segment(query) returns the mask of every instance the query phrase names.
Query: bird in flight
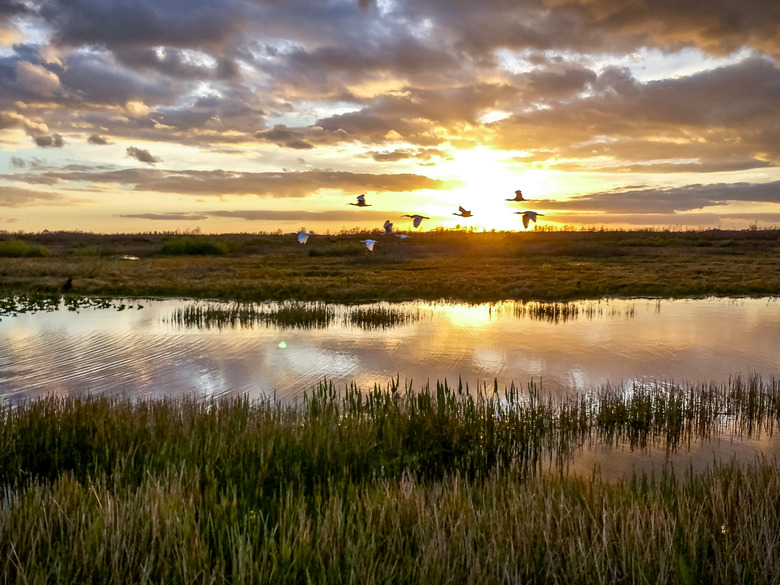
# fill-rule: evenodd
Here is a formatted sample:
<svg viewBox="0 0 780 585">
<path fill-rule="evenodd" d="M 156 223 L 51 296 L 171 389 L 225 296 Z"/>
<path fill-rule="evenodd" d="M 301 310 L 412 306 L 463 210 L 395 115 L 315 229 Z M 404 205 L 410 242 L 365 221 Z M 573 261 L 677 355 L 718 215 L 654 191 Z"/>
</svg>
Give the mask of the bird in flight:
<svg viewBox="0 0 780 585">
<path fill-rule="evenodd" d="M 413 214 L 405 214 L 401 216 L 404 217 L 409 217 L 413 219 L 413 224 L 416 229 L 417 226 L 418 228 L 421 223 L 423 219 L 431 219 L 428 217 L 417 214 L 411 215 Z"/>
<path fill-rule="evenodd" d="M 514 213 L 522 215 L 522 221 L 525 228 L 528 228 L 529 222 L 532 221 L 536 222 L 538 216 L 542 216 L 545 214 L 541 214 L 534 211 L 526 211 L 522 212 L 516 212 Z"/>
<path fill-rule="evenodd" d="M 516 190 L 515 193 L 515 197 L 511 199 L 506 199 L 506 201 L 526 201 L 526 200 L 523 195 L 521 190 Z"/>
<path fill-rule="evenodd" d="M 472 216 L 472 212 L 468 210 L 467 210 L 461 206 L 459 206 L 459 213 L 453 213 L 453 215 L 455 215 L 463 217 L 470 217 Z"/>
<path fill-rule="evenodd" d="M 365 243 L 367 248 L 369 251 L 373 251 L 374 244 L 378 242 L 377 241 L 372 239 L 365 239 L 367 240 L 362 240 L 360 241 Z"/>
<path fill-rule="evenodd" d="M 370 206 L 365 201 L 365 194 L 362 194 L 357 196 L 357 203 L 349 203 L 349 205 L 352 205 L 362 207 Z"/>
<path fill-rule="evenodd" d="M 298 242 L 301 244 L 306 244 L 308 239 L 309 238 L 311 234 L 302 231 L 298 233 Z"/>
<path fill-rule="evenodd" d="M 382 235 L 392 235 L 393 233 L 393 224 L 389 219 L 384 222 L 383 226 L 385 231 Z"/>
</svg>

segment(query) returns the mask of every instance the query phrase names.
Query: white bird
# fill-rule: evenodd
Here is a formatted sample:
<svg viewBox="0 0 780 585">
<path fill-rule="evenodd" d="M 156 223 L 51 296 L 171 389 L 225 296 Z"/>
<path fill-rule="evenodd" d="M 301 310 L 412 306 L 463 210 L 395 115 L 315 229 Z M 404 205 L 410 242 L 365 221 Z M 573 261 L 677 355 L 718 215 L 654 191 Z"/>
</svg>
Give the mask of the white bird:
<svg viewBox="0 0 780 585">
<path fill-rule="evenodd" d="M 391 220 L 386 220 L 383 225 L 385 232 L 381 235 L 392 235 L 393 233 L 393 223 L 389 221 Z"/>
<path fill-rule="evenodd" d="M 405 214 L 401 216 L 404 217 L 409 217 L 413 219 L 413 224 L 416 229 L 417 226 L 418 228 L 421 223 L 423 219 L 431 219 L 428 217 L 417 214 L 411 215 L 413 214 Z"/>
<path fill-rule="evenodd" d="M 516 190 L 515 193 L 515 197 L 511 199 L 506 199 L 506 201 L 526 201 L 526 200 L 523 195 L 521 190 Z"/>
<path fill-rule="evenodd" d="M 357 196 L 357 203 L 349 203 L 349 205 L 352 205 L 362 207 L 370 206 L 365 201 L 365 194 L 362 194 Z"/>
<path fill-rule="evenodd" d="M 372 239 L 365 239 L 367 240 L 362 240 L 360 241 L 365 243 L 367 248 L 369 251 L 373 251 L 374 244 L 378 242 L 377 241 Z"/>
<path fill-rule="evenodd" d="M 463 208 L 462 206 L 459 206 L 459 213 L 453 213 L 453 215 L 461 216 L 464 217 L 470 217 L 472 216 L 472 212 Z"/>
<path fill-rule="evenodd" d="M 410 236 L 406 234 L 395 234 L 398 238 L 402 239 L 406 239 L 410 238 Z"/>
<path fill-rule="evenodd" d="M 522 215 L 522 219 L 524 227 L 528 229 L 529 221 L 537 221 L 537 216 L 541 216 L 545 215 L 534 211 L 527 211 L 523 212 L 516 212 L 514 213 Z"/>
<path fill-rule="evenodd" d="M 298 242 L 301 244 L 306 244 L 308 239 L 309 238 L 311 234 L 302 231 L 298 233 Z"/>
</svg>

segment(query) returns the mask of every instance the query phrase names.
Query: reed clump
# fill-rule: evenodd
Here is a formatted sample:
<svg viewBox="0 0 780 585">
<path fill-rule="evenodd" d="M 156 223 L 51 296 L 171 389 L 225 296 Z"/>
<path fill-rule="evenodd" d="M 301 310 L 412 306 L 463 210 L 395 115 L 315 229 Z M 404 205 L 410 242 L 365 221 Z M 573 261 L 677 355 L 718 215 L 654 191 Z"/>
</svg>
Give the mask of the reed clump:
<svg viewBox="0 0 780 585">
<path fill-rule="evenodd" d="M 386 303 L 377 304 L 353 307 L 348 310 L 345 316 L 346 322 L 350 325 L 366 329 L 386 329 L 398 326 L 407 325 L 420 321 L 424 318 L 424 313 L 418 308 L 398 308 Z"/>
<path fill-rule="evenodd" d="M 253 303 L 197 303 L 175 309 L 168 318 L 169 322 L 181 327 L 212 328 L 251 328 L 258 324 L 275 325 L 282 327 L 313 328 L 326 328 L 336 320 L 335 306 L 319 302 L 290 302 L 272 303 L 261 305 Z"/>
<path fill-rule="evenodd" d="M 165 320 L 180 327 L 213 328 L 251 328 L 259 324 L 272 325 L 285 328 L 325 328 L 335 325 L 346 325 L 369 329 L 384 329 L 412 323 L 423 319 L 423 314 L 419 308 L 398 308 L 386 303 L 343 307 L 328 303 L 287 301 L 274 303 L 196 303 L 175 309 Z"/>
<path fill-rule="evenodd" d="M 717 463 L 700 475 L 667 468 L 659 476 L 635 475 L 615 482 L 567 474 L 565 461 L 586 442 L 604 446 L 623 439 L 639 447 L 655 442 L 675 449 L 691 438 L 708 438 L 717 432 L 772 433 L 780 417 L 780 383 L 752 377 L 718 385 L 605 387 L 585 395 L 551 398 L 531 383 L 526 389 L 437 385 L 414 389 L 397 381 L 365 392 L 352 385 L 341 392 L 324 381 L 298 404 L 242 398 L 122 400 L 102 397 L 52 397 L 3 407 L 0 442 L 0 578 L 5 582 L 440 582 L 495 583 L 542 581 L 589 583 L 620 582 L 772 582 L 780 565 L 780 471 L 775 461 Z"/>
</svg>

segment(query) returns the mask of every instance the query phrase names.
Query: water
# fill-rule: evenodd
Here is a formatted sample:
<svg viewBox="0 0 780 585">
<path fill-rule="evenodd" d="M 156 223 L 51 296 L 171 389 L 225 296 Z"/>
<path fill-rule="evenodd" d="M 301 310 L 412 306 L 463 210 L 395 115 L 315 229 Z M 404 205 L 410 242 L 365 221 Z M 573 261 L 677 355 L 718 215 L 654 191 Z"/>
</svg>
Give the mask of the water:
<svg viewBox="0 0 780 585">
<path fill-rule="evenodd" d="M 738 299 L 663 300 L 637 299 L 581 302 L 564 305 L 404 303 L 392 305 L 385 303 L 360 307 L 330 306 L 328 324 L 308 327 L 285 326 L 255 318 L 239 326 L 217 321 L 200 321 L 200 326 L 179 317 L 184 310 L 217 304 L 183 300 L 126 301 L 125 308 L 88 307 L 2 316 L 0 323 L 0 400 L 11 402 L 48 394 L 94 393 L 136 397 L 194 394 L 205 396 L 247 394 L 251 397 L 274 396 L 282 400 L 296 399 L 326 377 L 340 386 L 353 382 L 366 389 L 398 377 L 418 388 L 428 380 L 462 381 L 473 386 L 497 383 L 501 389 L 513 382 L 523 387 L 532 379 L 549 392 L 578 392 L 603 385 L 659 380 L 679 382 L 726 382 L 730 376 L 756 373 L 768 379 L 780 375 L 780 303 L 774 298 Z M 764 437 L 696 445 L 696 461 L 754 453 L 778 453 L 778 440 Z M 648 464 L 635 453 L 612 449 L 608 454 L 591 451 L 579 458 L 583 465 L 609 468 Z M 354 319 L 357 310 L 407 316 L 399 324 L 382 328 Z M 691 453 L 665 455 L 665 460 L 691 461 Z M 551 314 L 550 307 L 565 307 L 564 313 Z M 260 314 L 274 305 L 255 305 Z"/>
<path fill-rule="evenodd" d="M 174 318 L 177 310 L 206 304 L 183 300 L 128 301 L 125 309 L 93 307 L 3 316 L 0 325 L 0 397 L 13 400 L 51 393 L 64 394 L 82 392 L 148 396 L 247 394 L 251 396 L 274 395 L 282 399 L 295 398 L 325 377 L 340 386 L 352 381 L 367 389 L 397 376 L 416 385 L 435 380 L 462 380 L 472 386 L 482 383 L 523 386 L 532 378 L 548 391 L 578 391 L 608 383 L 616 384 L 659 379 L 678 382 L 725 381 L 733 374 L 757 373 L 768 378 L 780 374 L 780 304 L 772 298 L 750 299 L 655 300 L 639 299 L 569 303 L 576 314 L 545 315 L 544 306 L 509 303 L 475 305 L 432 303 L 381 304 L 358 307 L 331 307 L 333 317 L 326 327 L 287 327 L 256 321 L 244 326 L 190 326 Z M 382 328 L 359 325 L 349 320 L 350 313 L 360 309 L 377 309 L 411 316 L 399 325 Z"/>
</svg>

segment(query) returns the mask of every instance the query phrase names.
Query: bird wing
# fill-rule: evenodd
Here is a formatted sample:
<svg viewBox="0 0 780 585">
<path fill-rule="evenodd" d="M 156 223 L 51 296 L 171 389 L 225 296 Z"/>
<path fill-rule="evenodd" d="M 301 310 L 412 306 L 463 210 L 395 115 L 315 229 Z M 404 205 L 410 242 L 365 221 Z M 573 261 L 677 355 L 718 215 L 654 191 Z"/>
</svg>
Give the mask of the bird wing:
<svg viewBox="0 0 780 585">
<path fill-rule="evenodd" d="M 529 216 L 527 213 L 522 215 L 522 221 L 525 229 L 526 227 L 527 229 L 529 222 Z"/>
</svg>

